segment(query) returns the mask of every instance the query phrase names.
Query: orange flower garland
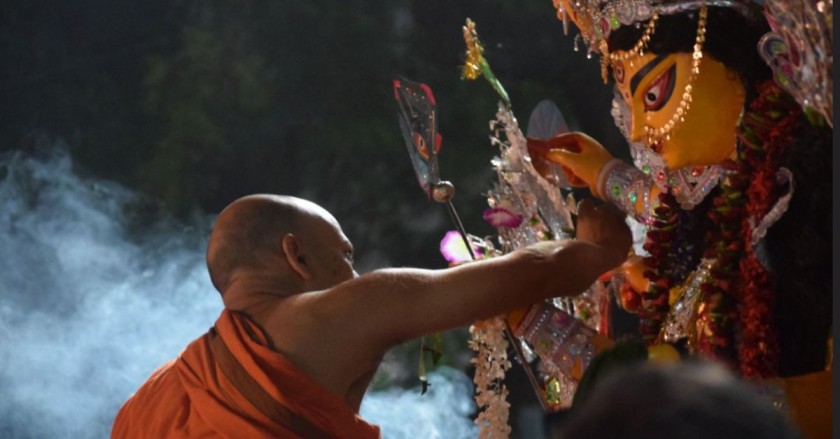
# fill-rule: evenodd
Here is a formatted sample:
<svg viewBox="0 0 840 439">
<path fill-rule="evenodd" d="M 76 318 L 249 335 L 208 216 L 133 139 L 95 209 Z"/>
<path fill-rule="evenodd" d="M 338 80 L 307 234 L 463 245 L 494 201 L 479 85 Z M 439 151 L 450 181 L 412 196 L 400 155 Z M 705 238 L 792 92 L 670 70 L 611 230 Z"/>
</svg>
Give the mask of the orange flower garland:
<svg viewBox="0 0 840 439">
<path fill-rule="evenodd" d="M 719 194 L 714 197 L 708 215 L 711 225 L 704 238 L 705 250 L 702 258 L 715 259 L 708 281 L 701 286 L 703 295 L 698 308 L 696 350 L 704 356 L 714 358 L 740 370 L 741 374 L 748 377 L 768 377 L 776 375 L 779 357 L 778 335 L 773 323 L 774 295 L 774 279 L 750 244 L 755 226 L 772 208 L 781 193 L 776 176 L 786 147 L 794 141 L 792 131 L 802 119 L 802 111 L 796 103 L 772 82 L 768 81 L 758 87 L 758 96 L 751 104 L 739 129 L 739 149 L 737 158 L 723 164 L 728 174 L 720 186 Z M 656 343 L 663 322 L 668 312 L 668 296 L 670 288 L 683 280 L 684 275 L 678 267 L 681 258 L 680 247 L 691 244 L 679 233 L 686 219 L 681 217 L 673 195 L 662 193 L 644 247 L 651 255 L 645 259 L 647 267 L 653 267 L 644 274 L 651 282 L 649 290 L 641 294 L 640 331 L 644 341 L 649 344 Z"/>
<path fill-rule="evenodd" d="M 752 237 L 755 221 L 750 222 L 750 218 L 760 220 L 770 211 L 780 194 L 776 173 L 780 166 L 782 156 L 793 141 L 792 131 L 802 119 L 802 110 L 790 97 L 771 81 L 759 86 L 759 97 L 752 103 L 743 123 L 739 138 L 743 147 L 739 158 L 745 167 L 749 167 L 752 175 L 751 182 L 746 191 L 748 199 L 747 214 L 743 220 L 743 241 L 749 243 Z M 779 358 L 778 336 L 773 324 L 774 278 L 758 258 L 753 248 L 747 246 L 747 257 L 741 261 L 740 268 L 744 282 L 739 317 L 742 328 L 739 352 L 739 362 L 742 374 L 746 376 L 768 377 L 776 374 Z"/>
</svg>

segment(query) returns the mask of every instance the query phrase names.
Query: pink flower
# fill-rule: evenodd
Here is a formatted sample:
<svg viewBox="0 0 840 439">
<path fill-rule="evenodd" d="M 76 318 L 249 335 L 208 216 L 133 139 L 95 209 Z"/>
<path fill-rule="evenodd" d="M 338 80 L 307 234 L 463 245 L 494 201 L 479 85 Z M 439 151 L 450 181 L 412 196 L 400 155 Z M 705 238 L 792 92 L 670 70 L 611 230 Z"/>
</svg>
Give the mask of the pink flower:
<svg viewBox="0 0 840 439">
<path fill-rule="evenodd" d="M 449 263 L 456 264 L 472 260 L 471 256 L 459 232 L 455 230 L 453 230 L 446 233 L 440 244 L 440 251 L 443 256 Z M 478 250 L 473 247 L 473 251 L 475 252 Z"/>
<path fill-rule="evenodd" d="M 498 207 L 496 208 L 492 208 L 486 209 L 483 213 L 483 219 L 495 227 L 500 228 L 516 228 L 523 222 L 523 216 L 514 213 L 509 210 L 502 207 Z"/>
</svg>

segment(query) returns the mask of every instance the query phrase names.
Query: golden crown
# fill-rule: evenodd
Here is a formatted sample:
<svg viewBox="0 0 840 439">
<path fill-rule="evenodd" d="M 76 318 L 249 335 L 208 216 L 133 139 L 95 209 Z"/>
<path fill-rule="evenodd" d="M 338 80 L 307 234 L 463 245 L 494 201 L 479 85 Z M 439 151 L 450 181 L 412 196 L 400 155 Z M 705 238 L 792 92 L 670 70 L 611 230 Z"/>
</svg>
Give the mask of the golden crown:
<svg viewBox="0 0 840 439">
<path fill-rule="evenodd" d="M 644 54 L 648 43 L 655 32 L 658 19 L 662 16 L 698 11 L 709 7 L 730 8 L 747 17 L 755 17 L 756 6 L 763 4 L 765 15 L 772 29 L 758 44 L 758 51 L 772 69 L 777 83 L 795 97 L 803 107 L 815 110 L 831 125 L 833 116 L 833 40 L 833 0 L 585 0 L 552 0 L 559 19 L 563 22 L 564 32 L 568 33 L 569 22 L 573 22 L 580 32 L 575 38 L 575 49 L 581 39 L 585 42 L 589 56 L 594 52 L 601 55 L 602 77 L 606 83 L 608 66 L 613 62 Z M 611 32 L 622 26 L 632 25 L 640 26 L 644 23 L 644 33 L 631 49 L 620 55 L 609 53 L 608 39 Z M 698 42 L 700 47 L 695 46 L 695 58 L 702 49 L 703 27 L 698 21 Z"/>
<path fill-rule="evenodd" d="M 586 43 L 590 52 L 602 52 L 611 31 L 617 29 L 623 25 L 636 25 L 644 22 L 648 23 L 644 38 L 649 38 L 654 31 L 657 18 L 661 16 L 677 14 L 699 10 L 702 6 L 732 8 L 745 15 L 752 15 L 748 0 L 690 0 L 668 1 L 636 0 L 553 0 L 553 4 L 557 11 L 557 15 L 564 25 L 564 31 L 568 33 L 568 22 L 573 22 L 580 32 L 580 36 Z"/>
</svg>

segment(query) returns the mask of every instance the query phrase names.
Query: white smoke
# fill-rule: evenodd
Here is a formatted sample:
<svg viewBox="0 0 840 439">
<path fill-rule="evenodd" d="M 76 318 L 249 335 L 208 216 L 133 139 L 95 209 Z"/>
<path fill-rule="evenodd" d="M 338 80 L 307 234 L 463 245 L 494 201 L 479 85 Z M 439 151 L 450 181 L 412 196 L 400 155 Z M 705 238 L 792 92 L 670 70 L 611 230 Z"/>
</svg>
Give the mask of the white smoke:
<svg viewBox="0 0 840 439">
<path fill-rule="evenodd" d="M 0 259 L 3 269 L 0 273 L 0 389 L 0 437 L 107 437 L 116 409 L 156 366 L 177 355 L 184 346 L 211 326 L 221 309 L 221 301 L 210 284 L 202 259 L 204 227 L 186 226 L 151 213 L 155 224 L 142 225 L 144 210 L 151 206 L 129 191 L 113 183 L 79 178 L 73 172 L 69 156 L 60 150 L 43 151 L 37 156 L 15 152 L 7 153 L 0 162 Z"/>
<path fill-rule="evenodd" d="M 442 367 L 428 375 L 430 385 L 427 392 L 421 396 L 419 388 L 408 390 L 394 388 L 368 393 L 361 406 L 360 414 L 366 419 L 379 425 L 384 438 L 465 439 L 478 437 L 478 427 L 468 420 L 475 413 L 476 407 L 472 397 L 474 390 L 472 382 L 464 373 L 456 369 Z"/>
<path fill-rule="evenodd" d="M 210 283 L 204 263 L 205 244 L 212 218 L 206 217 L 187 225 L 168 218 L 157 210 L 155 204 L 114 183 L 79 177 L 73 171 L 70 156 L 58 148 L 33 154 L 14 151 L 0 155 L 0 361 L 0 438 L 107 438 L 117 410 L 157 366 L 171 358 L 213 324 L 222 308 L 220 299 Z M 433 384 L 429 393 L 421 398 L 416 390 L 388 390 L 369 394 L 363 404 L 363 416 L 382 425 L 384 438 L 444 438 L 476 437 L 469 417 L 473 410 L 469 381 L 460 371 L 444 371 L 429 376 Z"/>
</svg>

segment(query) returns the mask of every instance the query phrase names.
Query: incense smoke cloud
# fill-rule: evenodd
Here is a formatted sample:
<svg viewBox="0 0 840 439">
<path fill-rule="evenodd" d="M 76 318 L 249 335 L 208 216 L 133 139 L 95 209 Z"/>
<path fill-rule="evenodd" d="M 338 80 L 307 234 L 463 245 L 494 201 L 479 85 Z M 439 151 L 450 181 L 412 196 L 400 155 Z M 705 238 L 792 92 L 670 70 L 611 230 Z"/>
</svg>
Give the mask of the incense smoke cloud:
<svg viewBox="0 0 840 439">
<path fill-rule="evenodd" d="M 429 374 L 430 387 L 425 395 L 421 395 L 419 389 L 405 390 L 395 388 L 369 393 L 363 402 L 360 412 L 363 417 L 380 425 L 383 438 L 465 439 L 478 437 L 478 428 L 470 422 L 469 418 L 475 410 L 475 404 L 471 398 L 474 388 L 471 380 L 460 371 L 450 368 L 441 368 Z"/>
<path fill-rule="evenodd" d="M 140 198 L 114 183 L 82 179 L 74 175 L 69 155 L 58 150 L 41 151 L 37 157 L 17 152 L 8 153 L 0 163 L 0 259 L 3 269 L 0 275 L 0 389 L 0 437 L 106 437 L 117 408 L 155 367 L 175 355 L 191 340 L 210 327 L 221 309 L 220 297 L 215 294 L 203 267 L 201 227 L 183 225 L 161 218 L 134 231 L 127 225 L 144 220 Z"/>
<path fill-rule="evenodd" d="M 200 218 L 192 224 L 179 223 L 158 212 L 153 203 L 112 182 L 82 178 L 74 174 L 69 156 L 55 147 L 32 155 L 14 151 L 0 155 L 0 360 L 0 438 L 107 438 L 116 410 L 158 365 L 176 356 L 185 345 L 211 327 L 222 308 L 221 299 L 210 284 L 203 257 L 212 217 Z M 414 397 L 419 392 L 393 389 L 370 394 L 363 403 L 363 416 L 383 425 L 384 438 L 430 437 L 476 437 L 469 416 L 474 409 L 469 381 L 459 370 L 430 375 L 433 386 L 425 397 Z"/>
</svg>

